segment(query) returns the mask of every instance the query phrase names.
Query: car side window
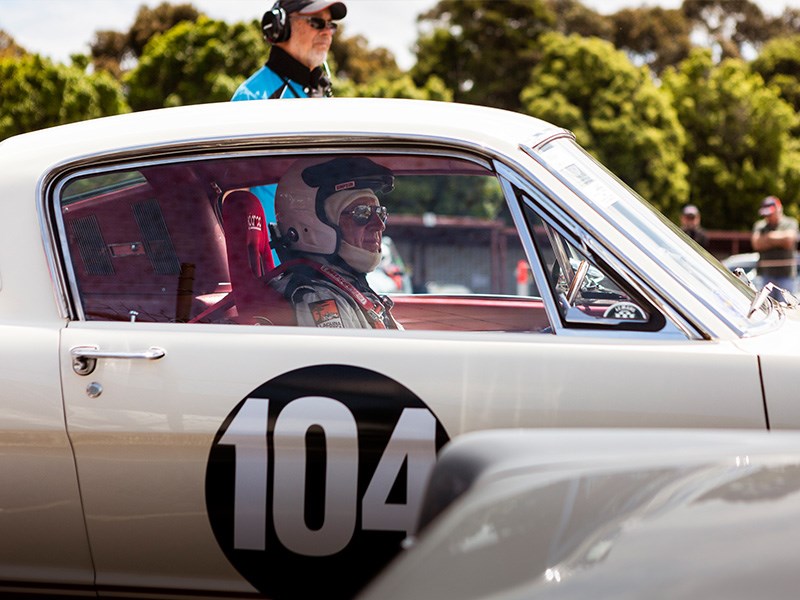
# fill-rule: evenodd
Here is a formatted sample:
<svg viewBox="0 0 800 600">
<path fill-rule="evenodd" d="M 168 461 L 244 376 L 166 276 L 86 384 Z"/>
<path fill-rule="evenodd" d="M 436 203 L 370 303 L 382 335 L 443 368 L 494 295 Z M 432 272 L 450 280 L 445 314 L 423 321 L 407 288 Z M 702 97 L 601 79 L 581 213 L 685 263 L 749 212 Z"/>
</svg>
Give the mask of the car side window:
<svg viewBox="0 0 800 600">
<path fill-rule="evenodd" d="M 71 258 L 70 269 L 77 316 L 89 320 L 161 322 L 189 322 L 224 296 L 229 289 L 222 231 L 209 199 L 187 168 L 158 168 L 121 170 L 81 177 L 68 182 L 62 187 L 60 197 L 61 218 L 66 250 Z"/>
<path fill-rule="evenodd" d="M 657 330 L 663 326 L 663 317 L 640 296 L 621 283 L 620 279 L 588 250 L 560 230 L 556 225 L 545 220 L 532 208 L 529 201 L 524 208 L 525 215 L 550 293 L 558 309 L 558 318 L 565 328 L 600 328 L 638 330 Z"/>
<path fill-rule="evenodd" d="M 343 156 L 366 158 L 394 173 L 393 191 L 380 199 L 388 212 L 379 265 L 366 276 L 373 291 L 392 300 L 394 316 L 406 330 L 533 332 L 547 330 L 550 325 L 500 183 L 489 161 L 476 156 L 453 153 L 354 153 L 350 151 L 308 155 L 278 154 L 186 158 L 76 173 L 58 184 L 58 217 L 72 294 L 74 318 L 95 321 L 268 325 L 297 325 L 288 301 L 269 284 L 282 268 L 279 231 L 274 221 L 274 189 L 298 160 L 323 161 Z"/>
</svg>

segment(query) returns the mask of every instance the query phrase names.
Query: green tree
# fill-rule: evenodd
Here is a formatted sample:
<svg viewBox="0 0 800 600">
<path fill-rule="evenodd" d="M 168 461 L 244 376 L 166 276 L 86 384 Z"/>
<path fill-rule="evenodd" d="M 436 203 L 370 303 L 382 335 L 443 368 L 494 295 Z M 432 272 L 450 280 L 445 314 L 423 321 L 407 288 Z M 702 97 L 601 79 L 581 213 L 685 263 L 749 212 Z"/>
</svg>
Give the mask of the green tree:
<svg viewBox="0 0 800 600">
<path fill-rule="evenodd" d="M 108 72 L 117 79 L 121 79 L 123 72 L 123 64 L 127 58 L 132 58 L 132 52 L 128 44 L 128 36 L 120 32 L 109 30 L 95 31 L 93 42 L 90 43 L 90 55 L 93 66 L 97 70 L 103 70 Z"/>
<path fill-rule="evenodd" d="M 0 88 L 0 139 L 17 134 L 66 123 L 121 113 L 129 111 L 121 86 L 105 72 L 88 74 L 78 67 L 56 64 L 38 55 L 28 55 L 18 58 L 0 58 L 0 80 L 3 84 Z"/>
<path fill-rule="evenodd" d="M 543 56 L 531 73 L 530 84 L 521 92 L 522 105 L 525 112 L 573 131 L 581 144 L 629 185 L 665 213 L 675 215 L 688 196 L 687 168 L 682 159 L 685 134 L 670 103 L 670 97 L 656 87 L 646 67 L 635 67 L 623 52 L 617 50 L 608 42 L 595 38 L 583 38 L 575 34 L 568 36 L 553 32 L 542 36 Z"/>
<path fill-rule="evenodd" d="M 683 14 L 693 25 L 694 32 L 704 36 L 706 40 L 704 46 L 712 48 L 721 58 L 731 57 L 742 58 L 744 49 L 748 46 L 759 47 L 773 32 L 771 20 L 765 16 L 757 4 L 748 0 L 684 0 L 681 7 Z"/>
<path fill-rule="evenodd" d="M 415 81 L 420 87 L 432 74 L 444 81 L 456 101 L 486 105 L 515 110 L 519 107 L 519 93 L 527 82 L 530 69 L 535 65 L 539 53 L 538 38 L 542 33 L 553 29 L 556 24 L 556 17 L 547 0 L 508 0 L 501 2 L 488 2 L 484 0 L 440 0 L 434 8 L 419 19 L 433 23 L 435 29 L 417 42 L 417 62 L 411 73 Z"/>
<path fill-rule="evenodd" d="M 452 101 L 452 93 L 438 77 L 432 76 L 426 81 L 424 86 L 417 86 L 408 73 L 398 77 L 394 76 L 380 75 L 372 78 L 364 83 L 358 85 L 348 80 L 335 80 L 334 85 L 336 96 L 343 97 L 405 98 L 410 99 L 442 101 Z"/>
<path fill-rule="evenodd" d="M 165 33 L 180 22 L 196 22 L 199 18 L 201 13 L 192 5 L 187 3 L 174 5 L 167 2 L 163 2 L 152 9 L 143 4 L 139 9 L 135 19 L 128 33 L 128 45 L 135 56 L 141 56 L 147 44 L 155 35 Z"/>
<path fill-rule="evenodd" d="M 549 0 L 551 8 L 556 16 L 556 30 L 566 35 L 576 33 L 585 37 L 600 37 L 601 39 L 612 40 L 614 34 L 615 24 L 612 19 L 587 7 L 578 0 Z"/>
<path fill-rule="evenodd" d="M 483 177 L 450 175 L 445 176 L 403 177 L 391 195 L 391 209 L 393 214 L 406 214 L 419 215 L 431 213 L 441 216 L 469 216 L 487 219 L 504 218 L 505 199 L 497 181 Z"/>
<path fill-rule="evenodd" d="M 758 56 L 751 64 L 753 71 L 761 75 L 766 83 L 777 86 L 783 99 L 793 105 L 795 111 L 800 111 L 800 35 L 773 39 L 766 43 Z"/>
<path fill-rule="evenodd" d="M 616 47 L 627 52 L 635 64 L 647 64 L 656 73 L 661 73 L 666 66 L 675 65 L 687 57 L 692 47 L 691 37 L 691 24 L 680 10 L 668 10 L 658 7 L 644 7 L 630 8 L 619 11 L 609 17 L 614 25 L 614 33 L 611 39 Z"/>
<path fill-rule="evenodd" d="M 662 84 L 672 95 L 680 120 L 688 134 L 685 159 L 690 169 L 691 201 L 701 207 L 705 224 L 710 227 L 724 229 L 750 229 L 759 202 L 766 194 L 775 194 L 787 201 L 787 212 L 796 212 L 797 196 L 786 196 L 797 180 L 795 169 L 788 161 L 794 150 L 789 136 L 797 118 L 792 107 L 780 98 L 776 89 L 767 87 L 760 75 L 752 73 L 746 64 L 738 59 L 728 59 L 715 66 L 709 49 L 697 49 L 676 69 L 666 69 Z"/>
<path fill-rule="evenodd" d="M 769 25 L 770 29 L 769 38 L 785 37 L 800 33 L 800 9 L 786 7 L 779 16 L 769 20 Z"/>
<path fill-rule="evenodd" d="M 262 64 L 265 50 L 258 28 L 253 24 L 237 23 L 232 25 L 201 16 L 196 23 L 183 21 L 163 34 L 155 35 L 146 46 L 137 66 L 128 73 L 124 80 L 129 88 L 129 103 L 134 110 L 143 110 L 163 107 L 229 100 L 238 85 Z"/>
<path fill-rule="evenodd" d="M 153 9 L 143 4 L 139 9 L 133 24 L 127 32 L 108 30 L 96 31 L 90 46 L 90 53 L 95 69 L 108 71 L 118 79 L 122 77 L 125 63 L 133 63 L 142 53 L 146 45 L 155 35 L 164 33 L 180 22 L 196 22 L 201 13 L 191 4 L 174 5 L 163 2 Z"/>
<path fill-rule="evenodd" d="M 377 77 L 400 77 L 401 72 L 392 53 L 384 48 L 370 49 L 366 37 L 359 35 L 347 37 L 345 26 L 334 37 L 330 52 L 331 62 L 336 65 L 335 71 L 338 78 L 348 80 L 355 84 L 363 84 Z"/>
</svg>

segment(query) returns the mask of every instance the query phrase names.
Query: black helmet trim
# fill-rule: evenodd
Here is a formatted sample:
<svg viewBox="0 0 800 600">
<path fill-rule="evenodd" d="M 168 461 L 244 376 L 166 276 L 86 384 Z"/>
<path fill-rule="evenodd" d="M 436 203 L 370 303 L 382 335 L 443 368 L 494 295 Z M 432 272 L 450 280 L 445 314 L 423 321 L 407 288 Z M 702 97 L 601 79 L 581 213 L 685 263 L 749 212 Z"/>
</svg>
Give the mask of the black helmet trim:
<svg viewBox="0 0 800 600">
<path fill-rule="evenodd" d="M 391 170 L 363 157 L 342 157 L 317 165 L 310 166 L 301 173 L 302 180 L 310 187 L 318 189 L 315 199 L 316 211 L 322 221 L 338 229 L 336 224 L 329 223 L 324 211 L 324 202 L 331 195 L 337 192 L 352 189 L 370 189 L 377 194 L 385 194 L 391 192 L 394 188 L 394 176 Z"/>
</svg>

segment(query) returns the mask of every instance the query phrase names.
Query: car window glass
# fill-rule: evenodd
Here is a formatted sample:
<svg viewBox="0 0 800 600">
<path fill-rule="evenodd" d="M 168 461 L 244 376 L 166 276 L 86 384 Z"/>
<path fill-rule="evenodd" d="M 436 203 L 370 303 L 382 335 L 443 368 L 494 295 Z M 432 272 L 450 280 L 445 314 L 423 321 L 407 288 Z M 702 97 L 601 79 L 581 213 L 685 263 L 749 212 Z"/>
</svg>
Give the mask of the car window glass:
<svg viewBox="0 0 800 600">
<path fill-rule="evenodd" d="M 104 321 L 270 325 L 296 325 L 285 298 L 276 296 L 264 285 L 282 265 L 275 244 L 274 194 L 276 185 L 297 160 L 309 157 L 283 153 L 271 155 L 215 156 L 89 171 L 70 176 L 56 187 L 60 209 L 58 218 L 72 292 L 74 318 Z M 362 154 L 394 172 L 394 189 L 380 199 L 389 214 L 383 238 L 380 265 L 368 274 L 369 285 L 378 293 L 392 298 L 396 317 L 406 330 L 489 331 L 542 331 L 550 325 L 498 178 L 487 161 L 475 156 L 383 153 Z M 238 231 L 226 217 L 226 210 L 242 218 Z M 346 153 L 313 154 L 320 162 Z M 258 216 L 250 209 L 259 205 Z"/>
<path fill-rule="evenodd" d="M 750 309 L 756 293 L 734 276 L 709 254 L 693 243 L 687 243 L 679 228 L 606 169 L 573 141 L 564 138 L 554 140 L 531 152 L 540 155 L 547 167 L 573 189 L 622 232 L 638 243 L 640 247 L 690 290 L 703 290 L 702 297 L 715 298 L 713 308 L 725 320 L 740 331 L 752 330 L 764 322 L 769 313 L 769 304 L 764 305 L 752 315 Z"/>
<path fill-rule="evenodd" d="M 70 268 L 75 295 L 80 299 L 78 315 L 91 320 L 166 322 L 187 322 L 230 292 L 222 231 L 204 189 L 184 167 L 171 168 L 133 169 L 88 176 L 72 180 L 63 187 L 61 194 L 61 216 L 67 249 L 71 258 Z"/>
<path fill-rule="evenodd" d="M 574 328 L 588 327 L 593 328 L 601 327 L 618 329 L 649 330 L 659 329 L 663 324 L 663 318 L 642 299 L 620 283 L 621 279 L 577 243 L 534 211 L 530 202 L 526 202 L 524 212 L 530 228 L 536 250 L 542 264 L 542 269 L 547 279 L 548 287 L 558 309 L 558 317 L 565 327 Z"/>
</svg>

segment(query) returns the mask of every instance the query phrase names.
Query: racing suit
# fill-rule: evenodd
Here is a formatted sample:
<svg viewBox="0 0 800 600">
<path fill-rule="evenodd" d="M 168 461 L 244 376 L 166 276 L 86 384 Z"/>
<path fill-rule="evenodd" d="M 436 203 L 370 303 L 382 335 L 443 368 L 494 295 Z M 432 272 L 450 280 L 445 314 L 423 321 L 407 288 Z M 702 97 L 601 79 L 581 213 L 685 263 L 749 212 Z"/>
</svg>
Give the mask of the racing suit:
<svg viewBox="0 0 800 600">
<path fill-rule="evenodd" d="M 289 260 L 278 269 L 283 272 L 271 281 L 271 285 L 294 305 L 298 326 L 337 328 L 349 328 L 402 329 L 392 316 L 390 311 L 393 304 L 388 297 L 378 295 L 367 284 L 365 274 L 356 272 L 342 264 L 335 264 L 323 258 Z"/>
<path fill-rule="evenodd" d="M 310 70 L 278 46 L 273 46 L 266 64 L 253 74 L 238 87 L 231 100 L 236 101 L 287 98 L 302 98 L 332 96 L 331 83 L 324 69 L 320 67 Z"/>
</svg>

